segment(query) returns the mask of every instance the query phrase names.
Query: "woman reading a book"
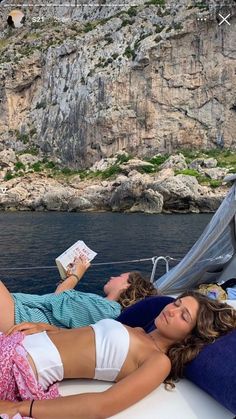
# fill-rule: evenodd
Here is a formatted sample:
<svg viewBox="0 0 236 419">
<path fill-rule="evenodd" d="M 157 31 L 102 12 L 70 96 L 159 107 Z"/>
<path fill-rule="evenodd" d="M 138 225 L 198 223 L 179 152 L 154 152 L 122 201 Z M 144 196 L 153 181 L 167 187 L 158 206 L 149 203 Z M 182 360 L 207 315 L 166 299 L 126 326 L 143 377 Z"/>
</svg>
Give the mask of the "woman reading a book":
<svg viewBox="0 0 236 419">
<path fill-rule="evenodd" d="M 40 419 L 91 418 L 107 418 L 139 401 L 163 382 L 171 384 L 177 377 L 181 376 L 185 364 L 195 358 L 204 345 L 212 342 L 220 336 L 234 329 L 236 325 L 236 311 L 229 306 L 192 291 L 184 293 L 164 308 L 155 320 L 156 329 L 149 333 L 140 328 L 127 327 L 113 319 L 104 319 L 93 325 L 77 329 L 66 330 L 47 325 L 36 325 L 24 324 L 13 327 L 8 334 L 0 337 L 0 393 L 0 400 L 12 400 L 0 402 L 0 411 L 12 416 L 19 412 L 21 416 Z M 108 390 L 97 393 L 88 393 L 64 397 L 60 397 L 54 382 L 64 378 L 80 378 L 97 379 L 116 382 Z M 34 334 L 35 328 L 39 331 L 44 330 L 44 332 Z M 27 390 L 25 386 L 29 383 Z M 44 400 L 50 398 L 54 400 Z"/>
<path fill-rule="evenodd" d="M 23 322 L 39 322 L 48 323 L 60 327 L 70 328 L 86 326 L 99 320 L 105 318 L 117 318 L 120 314 L 122 309 L 148 296 L 156 295 L 157 291 L 151 283 L 136 272 L 124 273 L 116 277 L 111 277 L 104 287 L 105 298 L 96 294 L 80 292 L 74 289 L 90 265 L 84 258 L 76 260 L 71 267 L 66 279 L 58 285 L 55 293 L 40 296 L 36 295 L 19 293 L 10 293 L 3 283 L 0 280 L 0 331 L 4 332 L 14 325 Z"/>
</svg>

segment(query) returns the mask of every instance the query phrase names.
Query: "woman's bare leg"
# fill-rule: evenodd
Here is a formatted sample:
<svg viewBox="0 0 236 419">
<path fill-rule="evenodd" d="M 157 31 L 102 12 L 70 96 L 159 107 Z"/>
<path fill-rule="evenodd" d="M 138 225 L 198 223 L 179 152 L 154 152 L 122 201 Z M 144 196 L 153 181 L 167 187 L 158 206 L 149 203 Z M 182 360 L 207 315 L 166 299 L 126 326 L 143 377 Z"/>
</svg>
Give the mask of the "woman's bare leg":
<svg viewBox="0 0 236 419">
<path fill-rule="evenodd" d="M 0 332 L 6 332 L 8 329 L 14 325 L 14 301 L 10 293 L 1 280 L 0 282 Z"/>
</svg>

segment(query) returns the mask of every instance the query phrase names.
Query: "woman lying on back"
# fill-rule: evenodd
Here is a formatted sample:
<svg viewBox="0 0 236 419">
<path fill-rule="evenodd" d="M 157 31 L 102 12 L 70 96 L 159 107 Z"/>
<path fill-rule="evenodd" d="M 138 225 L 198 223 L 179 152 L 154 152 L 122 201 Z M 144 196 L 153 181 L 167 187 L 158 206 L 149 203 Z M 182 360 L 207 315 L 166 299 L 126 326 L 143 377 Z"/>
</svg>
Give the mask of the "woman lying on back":
<svg viewBox="0 0 236 419">
<path fill-rule="evenodd" d="M 54 397 L 58 396 L 55 391 L 50 393 L 50 385 L 64 378 L 83 378 L 107 380 L 117 382 L 106 391 L 98 393 L 88 393 L 57 398 L 53 400 L 25 400 L 20 402 L 4 401 L 0 402 L 0 411 L 13 416 L 18 412 L 23 416 L 29 416 L 37 419 L 94 418 L 107 418 L 137 402 L 151 392 L 163 382 L 167 383 L 171 380 L 181 376 L 185 364 L 194 358 L 205 345 L 213 341 L 218 337 L 235 328 L 236 324 L 236 311 L 231 307 L 210 299 L 195 292 L 187 292 L 165 307 L 155 320 L 156 329 L 148 334 L 143 329 L 127 327 L 114 320 L 108 319 L 102 320 L 91 326 L 70 330 L 59 330 L 53 326 L 24 324 L 16 326 L 12 330 L 25 330 L 26 334 L 41 328 L 48 331 L 27 336 L 20 333 L 1 338 L 3 343 L 9 338 L 9 348 L 13 347 L 11 341 L 14 336 L 19 336 L 19 342 L 25 347 L 27 359 L 34 373 L 37 390 L 29 399 L 37 398 Z M 2 384 L 5 384 L 6 376 L 0 384 L 1 400 L 4 396 Z M 7 393 L 5 399 L 10 398 Z"/>
<path fill-rule="evenodd" d="M 4 284 L 0 280 L 0 332 L 5 332 L 15 324 L 23 322 L 42 322 L 47 323 L 63 328 L 73 328 L 87 326 L 104 318 L 117 318 L 123 309 L 148 296 L 157 295 L 158 292 L 150 281 L 144 278 L 137 272 L 127 272 L 123 273 L 118 276 L 111 276 L 104 286 L 104 297 L 93 293 L 82 292 L 74 289 L 77 285 L 90 265 L 90 263 L 84 259 L 77 259 L 73 265 L 66 279 L 58 285 L 54 293 L 42 295 L 27 294 L 21 293 L 10 293 Z"/>
</svg>

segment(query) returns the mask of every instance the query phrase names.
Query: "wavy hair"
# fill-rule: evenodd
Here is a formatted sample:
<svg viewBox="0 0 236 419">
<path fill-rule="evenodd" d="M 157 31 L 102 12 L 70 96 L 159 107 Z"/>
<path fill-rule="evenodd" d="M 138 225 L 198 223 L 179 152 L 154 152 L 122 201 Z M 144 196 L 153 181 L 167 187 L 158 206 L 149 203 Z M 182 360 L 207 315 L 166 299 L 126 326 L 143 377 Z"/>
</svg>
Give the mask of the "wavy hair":
<svg viewBox="0 0 236 419">
<path fill-rule="evenodd" d="M 150 280 L 143 277 L 139 272 L 134 271 L 129 273 L 128 282 L 130 284 L 128 288 L 121 292 L 120 297 L 119 295 L 118 303 L 122 306 L 122 310 L 130 306 L 140 300 L 144 299 L 145 297 L 157 295 L 159 294 L 157 290 L 154 286 L 150 281 Z"/>
<path fill-rule="evenodd" d="M 182 341 L 174 344 L 169 348 L 167 354 L 171 361 L 172 366 L 171 371 L 165 382 L 166 386 L 174 387 L 173 380 L 183 377 L 184 369 L 185 364 L 193 360 L 198 355 L 202 348 L 208 344 L 212 343 L 219 337 L 235 329 L 236 327 L 236 310 L 227 304 L 210 298 L 195 291 L 188 291 L 177 297 L 180 298 L 191 296 L 197 300 L 199 304 L 199 309 L 197 315 L 196 325 L 189 335 Z"/>
</svg>

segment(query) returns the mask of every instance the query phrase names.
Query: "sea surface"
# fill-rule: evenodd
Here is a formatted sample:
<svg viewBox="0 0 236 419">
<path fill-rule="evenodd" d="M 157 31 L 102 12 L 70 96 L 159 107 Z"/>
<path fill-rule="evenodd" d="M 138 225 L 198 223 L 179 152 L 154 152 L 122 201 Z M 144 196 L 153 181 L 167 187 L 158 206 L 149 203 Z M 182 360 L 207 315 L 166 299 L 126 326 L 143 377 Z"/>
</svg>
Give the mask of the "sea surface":
<svg viewBox="0 0 236 419">
<path fill-rule="evenodd" d="M 154 215 L 140 214 L 98 213 L 16 212 L 12 213 L 2 212 L 0 216 L 1 233 L 0 238 L 0 276 L 11 292 L 37 293 L 41 294 L 54 291 L 55 286 L 59 279 L 59 274 L 55 265 L 55 258 L 79 239 L 84 240 L 86 244 L 98 253 L 93 262 L 98 263 L 124 261 L 143 258 L 152 258 L 153 256 L 168 255 L 178 260 L 182 258 L 199 237 L 211 218 L 213 214 L 162 214 Z M 95 292 L 102 295 L 103 285 L 110 276 L 133 270 L 138 270 L 150 277 L 153 264 L 149 261 L 142 263 L 126 263 L 110 265 L 91 266 L 77 288 L 82 291 Z M 165 273 L 165 265 L 162 261 L 157 267 L 156 279 Z M 176 266 L 177 260 L 169 266 Z"/>
</svg>

